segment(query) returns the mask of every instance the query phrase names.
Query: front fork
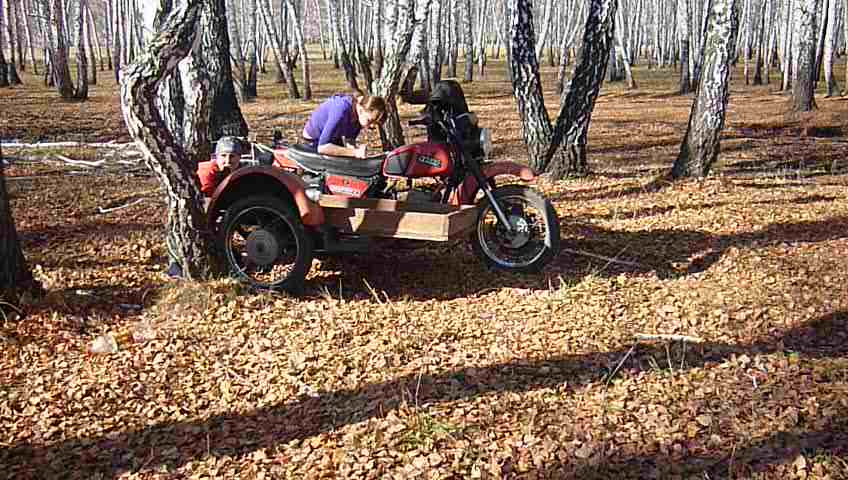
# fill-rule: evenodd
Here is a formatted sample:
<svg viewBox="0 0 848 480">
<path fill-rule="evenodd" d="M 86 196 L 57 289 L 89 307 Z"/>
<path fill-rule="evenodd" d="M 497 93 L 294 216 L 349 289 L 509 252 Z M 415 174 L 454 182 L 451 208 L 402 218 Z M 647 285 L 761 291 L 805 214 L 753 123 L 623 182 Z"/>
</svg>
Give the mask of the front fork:
<svg viewBox="0 0 848 480">
<path fill-rule="evenodd" d="M 514 229 L 509 220 L 506 214 L 493 195 L 493 190 L 488 180 L 483 174 L 478 162 L 472 159 L 468 159 L 466 153 L 462 151 L 462 155 L 466 156 L 464 163 L 470 168 L 472 174 L 476 180 L 479 187 L 491 204 L 496 216 L 501 224 L 505 227 L 508 232 L 512 233 Z"/>
</svg>

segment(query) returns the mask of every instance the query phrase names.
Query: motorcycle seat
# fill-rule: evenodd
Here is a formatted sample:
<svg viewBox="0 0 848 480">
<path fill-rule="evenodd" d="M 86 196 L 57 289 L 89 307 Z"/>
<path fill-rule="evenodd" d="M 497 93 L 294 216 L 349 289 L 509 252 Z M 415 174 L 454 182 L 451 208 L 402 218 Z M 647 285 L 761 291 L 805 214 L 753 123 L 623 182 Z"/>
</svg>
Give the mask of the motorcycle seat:
<svg viewBox="0 0 848 480">
<path fill-rule="evenodd" d="M 371 177 L 381 174 L 385 155 L 383 154 L 362 159 L 351 157 L 329 156 L 317 153 L 314 149 L 307 145 L 294 144 L 289 146 L 286 152 L 287 157 L 292 161 L 298 164 L 304 169 L 313 173 L 322 173 L 362 177 Z"/>
</svg>

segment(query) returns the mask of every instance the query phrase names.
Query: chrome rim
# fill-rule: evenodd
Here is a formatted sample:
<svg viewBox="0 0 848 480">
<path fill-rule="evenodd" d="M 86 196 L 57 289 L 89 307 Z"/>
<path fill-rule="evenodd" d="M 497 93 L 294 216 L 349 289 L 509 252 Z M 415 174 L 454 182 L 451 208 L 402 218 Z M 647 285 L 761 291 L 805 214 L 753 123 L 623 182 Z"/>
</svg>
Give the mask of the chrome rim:
<svg viewBox="0 0 848 480">
<path fill-rule="evenodd" d="M 492 207 L 488 203 L 482 212 L 477 227 L 478 241 L 480 246 L 487 257 L 500 266 L 508 268 L 522 268 L 530 265 L 544 255 L 547 245 L 547 241 L 549 233 L 544 208 L 540 208 L 521 195 L 499 197 L 498 201 L 513 228 L 511 232 L 499 221 Z"/>
</svg>

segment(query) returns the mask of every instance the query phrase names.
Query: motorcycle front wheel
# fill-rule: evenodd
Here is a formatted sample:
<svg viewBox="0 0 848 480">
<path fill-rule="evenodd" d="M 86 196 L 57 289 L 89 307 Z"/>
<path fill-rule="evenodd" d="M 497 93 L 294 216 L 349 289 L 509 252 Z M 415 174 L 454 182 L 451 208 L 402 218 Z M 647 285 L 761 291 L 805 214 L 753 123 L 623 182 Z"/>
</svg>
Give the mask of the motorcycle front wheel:
<svg viewBox="0 0 848 480">
<path fill-rule="evenodd" d="M 223 219 L 222 242 L 225 254 L 231 274 L 240 280 L 260 289 L 284 290 L 296 294 L 302 293 L 306 274 L 311 266 L 313 255 L 313 245 L 311 237 L 307 235 L 295 209 L 274 196 L 261 195 L 248 197 L 235 202 L 227 211 Z"/>
<path fill-rule="evenodd" d="M 489 267 L 518 272 L 538 272 L 559 253 L 560 241 L 559 219 L 551 203 L 539 192 L 529 187 L 521 185 L 508 185 L 496 189 L 491 193 L 509 221 L 511 230 L 500 221 L 488 198 L 484 196 L 480 201 L 476 226 L 471 238 L 472 248 L 477 256 Z"/>
</svg>

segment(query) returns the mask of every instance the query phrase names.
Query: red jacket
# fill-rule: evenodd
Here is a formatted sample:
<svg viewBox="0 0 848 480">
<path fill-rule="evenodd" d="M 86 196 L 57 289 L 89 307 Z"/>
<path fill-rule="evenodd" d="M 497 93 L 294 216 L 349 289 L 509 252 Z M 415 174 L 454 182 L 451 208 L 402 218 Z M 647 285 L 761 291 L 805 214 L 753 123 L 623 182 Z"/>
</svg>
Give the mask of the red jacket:
<svg viewBox="0 0 848 480">
<path fill-rule="evenodd" d="M 217 164 L 213 159 L 209 161 L 201 162 L 198 165 L 197 173 L 200 183 L 200 188 L 203 194 L 208 197 L 211 197 L 218 185 L 226 176 L 226 172 L 220 170 Z"/>
</svg>

